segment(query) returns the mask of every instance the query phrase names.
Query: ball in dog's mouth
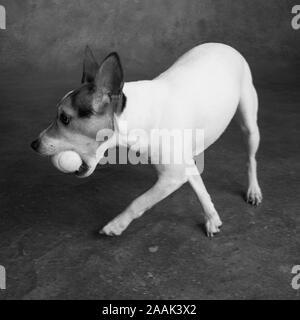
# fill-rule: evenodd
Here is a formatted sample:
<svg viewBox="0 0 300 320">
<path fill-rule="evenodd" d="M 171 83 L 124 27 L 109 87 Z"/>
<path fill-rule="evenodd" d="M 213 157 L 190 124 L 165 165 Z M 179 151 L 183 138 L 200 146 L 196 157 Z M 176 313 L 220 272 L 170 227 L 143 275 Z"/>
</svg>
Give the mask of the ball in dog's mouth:
<svg viewBox="0 0 300 320">
<path fill-rule="evenodd" d="M 61 171 L 65 173 L 70 173 L 74 172 L 78 170 L 82 164 L 82 160 L 79 154 L 73 151 L 69 150 L 67 150 L 59 153 L 51 157 L 52 162 L 55 167 Z"/>
</svg>

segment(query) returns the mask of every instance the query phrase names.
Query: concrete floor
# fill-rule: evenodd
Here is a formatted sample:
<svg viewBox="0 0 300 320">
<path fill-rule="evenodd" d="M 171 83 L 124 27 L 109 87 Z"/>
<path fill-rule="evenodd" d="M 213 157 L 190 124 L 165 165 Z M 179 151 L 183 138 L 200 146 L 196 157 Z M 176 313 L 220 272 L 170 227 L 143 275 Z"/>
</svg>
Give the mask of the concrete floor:
<svg viewBox="0 0 300 320">
<path fill-rule="evenodd" d="M 47 124 L 54 115 L 56 102 L 68 89 L 72 89 L 78 82 L 69 82 L 61 77 L 57 79 L 36 75 L 35 79 L 23 77 L 1 77 L 0 92 L 1 169 L 0 184 L 1 213 L 0 226 L 0 264 L 7 268 L 7 291 L 0 291 L 0 299 L 223 299 L 299 299 L 300 292 L 291 288 L 292 266 L 300 263 L 299 150 L 299 90 L 277 86 L 259 88 L 261 106 L 259 115 L 262 141 L 258 157 L 260 181 L 264 196 L 264 203 L 257 209 L 246 204 L 242 197 L 246 187 L 245 155 L 240 132 L 233 123 L 219 141 L 206 152 L 204 180 L 224 224 L 221 233 L 211 240 L 204 235 L 202 224 L 201 208 L 190 186 L 186 185 L 132 224 L 120 238 L 110 238 L 97 235 L 98 229 L 120 212 L 132 200 L 155 182 L 155 173 L 150 166 L 108 166 L 97 170 L 92 177 L 85 180 L 62 174 L 52 167 L 49 161 L 34 154 L 29 147 L 29 143 Z"/>
</svg>

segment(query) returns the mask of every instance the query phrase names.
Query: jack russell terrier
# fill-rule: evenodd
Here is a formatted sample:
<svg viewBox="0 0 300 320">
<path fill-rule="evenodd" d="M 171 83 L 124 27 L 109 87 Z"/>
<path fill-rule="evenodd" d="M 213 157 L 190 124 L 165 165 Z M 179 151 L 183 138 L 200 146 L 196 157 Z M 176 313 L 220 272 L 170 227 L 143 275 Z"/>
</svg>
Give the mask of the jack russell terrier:
<svg viewBox="0 0 300 320">
<path fill-rule="evenodd" d="M 123 82 L 123 71 L 118 53 L 109 54 L 100 66 L 96 61 L 91 50 L 87 47 L 85 53 L 82 86 L 64 96 L 58 105 L 57 117 L 47 129 L 42 132 L 32 144 L 32 148 L 42 155 L 53 156 L 61 152 L 69 150 L 77 152 L 82 160 L 82 165 L 75 174 L 80 177 L 87 177 L 92 174 L 105 151 L 119 143 L 130 147 L 132 139 L 123 139 L 123 143 L 116 140 L 114 135 L 103 142 L 96 139 L 98 132 L 103 129 L 109 129 L 123 137 L 119 124 L 126 122 L 129 130 L 142 129 L 149 133 L 153 128 L 168 129 L 202 129 L 204 133 L 203 146 L 197 146 L 191 141 L 193 157 L 202 152 L 218 139 L 229 124 L 235 114 L 246 140 L 248 157 L 248 181 L 247 202 L 257 205 L 263 200 L 257 177 L 257 166 L 255 156 L 258 149 L 260 137 L 257 122 L 258 100 L 256 91 L 253 84 L 250 68 L 244 58 L 234 49 L 224 44 L 208 43 L 196 47 L 186 53 L 166 71 L 151 81 Z M 157 163 L 158 179 L 154 186 L 131 203 L 128 208 L 105 226 L 100 232 L 107 235 L 120 235 L 134 219 L 140 217 L 143 213 L 175 191 L 188 181 L 196 193 L 203 208 L 207 235 L 211 237 L 220 231 L 222 223 L 195 163 L 194 174 L 187 174 L 186 165 Z M 166 152 L 161 145 L 152 146 L 152 154 Z"/>
</svg>

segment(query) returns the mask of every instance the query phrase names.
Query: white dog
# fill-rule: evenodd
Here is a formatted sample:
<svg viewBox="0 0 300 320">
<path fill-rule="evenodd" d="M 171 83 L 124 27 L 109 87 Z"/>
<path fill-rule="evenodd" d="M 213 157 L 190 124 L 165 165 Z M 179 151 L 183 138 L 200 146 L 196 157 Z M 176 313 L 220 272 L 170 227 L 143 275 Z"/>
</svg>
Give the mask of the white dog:
<svg viewBox="0 0 300 320">
<path fill-rule="evenodd" d="M 80 154 L 83 164 L 76 174 L 81 177 L 87 177 L 93 172 L 104 151 L 118 143 L 131 147 L 136 143 L 138 137 L 128 136 L 122 130 L 122 123 L 126 123 L 128 132 L 132 132 L 136 129 L 142 129 L 150 134 L 152 129 L 202 129 L 204 133 L 204 143 L 200 146 L 191 139 L 192 157 L 202 152 L 219 138 L 226 128 L 235 114 L 247 142 L 248 158 L 248 173 L 249 183 L 247 195 L 247 201 L 257 206 L 263 198 L 258 182 L 255 156 L 259 145 L 259 130 L 257 124 L 258 101 L 249 66 L 245 60 L 236 50 L 223 44 L 211 43 L 198 46 L 186 53 L 166 71 L 151 81 L 137 81 L 123 84 L 123 73 L 119 56 L 115 53 L 110 54 L 99 66 L 89 48 L 86 49 L 86 55 L 84 63 L 83 84 L 80 88 L 69 93 L 59 102 L 57 119 L 32 143 L 32 147 L 42 154 L 53 156 L 62 151 L 73 150 Z M 188 181 L 195 191 L 203 208 L 207 235 L 211 236 L 218 232 L 222 223 L 202 180 L 200 173 L 196 174 L 197 168 L 194 164 L 193 174 L 187 174 L 187 165 L 158 163 L 156 167 L 158 171 L 158 180 L 152 188 L 132 202 L 128 208 L 104 227 L 100 232 L 109 235 L 120 235 L 133 220 L 141 216 L 144 212 L 176 190 Z M 151 154 L 155 157 L 162 153 L 171 152 L 160 145 L 146 145 L 141 150 L 151 148 Z M 97 133 L 104 129 L 112 129 L 114 133 L 106 142 L 96 140 Z M 116 135 L 122 138 L 116 139 Z"/>
</svg>

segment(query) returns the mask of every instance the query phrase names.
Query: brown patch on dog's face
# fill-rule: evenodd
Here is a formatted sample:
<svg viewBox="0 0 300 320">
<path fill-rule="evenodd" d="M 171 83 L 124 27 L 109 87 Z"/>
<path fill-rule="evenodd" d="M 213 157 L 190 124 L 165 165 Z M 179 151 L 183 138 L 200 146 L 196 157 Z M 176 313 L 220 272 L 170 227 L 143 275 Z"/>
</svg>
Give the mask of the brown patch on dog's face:
<svg viewBox="0 0 300 320">
<path fill-rule="evenodd" d="M 38 140 L 39 144 L 36 149 L 40 154 L 48 156 L 53 156 L 63 151 L 72 150 L 78 153 L 81 157 L 85 165 L 89 169 L 86 176 L 91 174 L 97 165 L 96 160 L 96 152 L 102 142 L 96 140 L 97 135 L 100 130 L 107 129 L 113 130 L 113 123 L 114 113 L 116 109 L 116 100 L 111 98 L 115 94 L 119 94 L 122 90 L 123 80 L 123 76 L 119 58 L 116 54 L 111 54 L 106 58 L 97 72 L 87 69 L 87 65 L 96 67 L 96 63 L 88 64 L 85 60 L 84 74 L 83 78 L 85 82 L 80 88 L 73 91 L 68 94 L 62 99 L 58 105 L 56 118 L 48 128 L 41 133 Z"/>
</svg>

